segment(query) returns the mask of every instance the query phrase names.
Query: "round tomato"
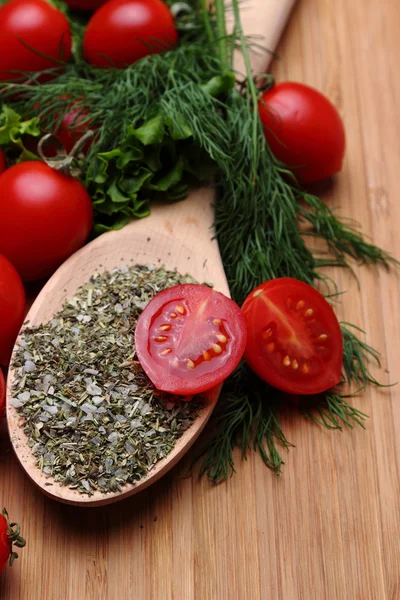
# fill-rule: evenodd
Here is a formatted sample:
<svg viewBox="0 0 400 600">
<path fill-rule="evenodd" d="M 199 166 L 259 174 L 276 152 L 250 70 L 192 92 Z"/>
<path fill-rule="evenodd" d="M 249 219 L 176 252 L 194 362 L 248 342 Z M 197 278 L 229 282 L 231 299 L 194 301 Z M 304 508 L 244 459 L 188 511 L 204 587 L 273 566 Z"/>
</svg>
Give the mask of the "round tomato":
<svg viewBox="0 0 400 600">
<path fill-rule="evenodd" d="M 181 395 L 196 394 L 210 389 L 225 379 L 237 366 L 244 352 L 246 341 L 246 329 L 243 316 L 238 306 L 230 299 L 221 293 L 203 285 L 183 284 L 166 289 L 155 296 L 146 307 L 138 320 L 135 332 L 136 353 L 145 372 L 156 387 L 161 390 Z"/>
<path fill-rule="evenodd" d="M 6 168 L 6 164 L 4 155 L 1 149 L 0 150 L 0 175 Z"/>
<path fill-rule="evenodd" d="M 307 284 L 292 278 L 280 278 L 265 282 L 252 291 L 245 301 L 242 308 L 247 327 L 248 337 L 244 359 L 258 376 L 278 389 L 294 394 L 316 394 L 331 388 L 340 382 L 343 357 L 343 344 L 341 330 L 333 309 L 319 292 Z"/>
<path fill-rule="evenodd" d="M 91 123 L 87 119 L 88 113 L 83 107 L 74 107 L 72 104 L 71 110 L 66 113 L 58 129 L 55 134 L 64 147 L 67 153 L 70 153 L 76 143 L 91 127 Z M 87 153 L 92 143 L 92 139 L 89 139 L 82 148 L 83 153 Z"/>
<path fill-rule="evenodd" d="M 0 250 L 15 266 L 24 280 L 36 280 L 50 275 L 59 265 L 84 244 L 91 230 L 93 215 L 91 200 L 84 186 L 77 180 L 54 170 L 44 163 L 37 161 L 28 161 L 9 168 L 0 177 Z"/>
<path fill-rule="evenodd" d="M 260 117 L 263 124 L 265 135 L 273 154 L 290 168 L 299 180 L 304 183 L 311 183 L 331 176 L 341 170 L 345 149 L 345 136 L 343 124 L 338 111 L 328 99 L 315 89 L 300 83 L 283 82 L 275 84 L 263 94 L 262 99 L 258 105 Z"/>
<path fill-rule="evenodd" d="M 15 523 L 10 523 L 7 511 L 4 508 L 0 514 L 0 573 L 8 564 L 11 566 L 16 558 L 18 558 L 18 554 L 14 550 L 13 546 L 20 548 L 24 547 L 26 543 L 25 539 L 20 536 L 20 527 Z"/>
<path fill-rule="evenodd" d="M 65 15 L 44 0 L 13 0 L 0 7 L 1 34 L 0 39 L 0 81 L 4 81 L 21 78 L 21 72 L 37 72 L 56 67 L 60 61 L 67 63 L 71 55 L 71 36 L 69 23 Z"/>
<path fill-rule="evenodd" d="M 71 8 L 75 10 L 94 11 L 104 4 L 108 0 L 65 0 L 66 4 Z"/>
<path fill-rule="evenodd" d="M 6 386 L 4 376 L 0 367 L 0 419 L 2 418 L 5 412 L 6 400 Z"/>
<path fill-rule="evenodd" d="M 177 43 L 178 36 L 170 10 L 161 0 L 108 0 L 92 17 L 89 22 L 84 36 L 83 47 L 85 59 L 94 66 L 104 68 L 114 67 L 123 68 L 150 54 L 163 52 L 174 47 Z"/>
<path fill-rule="evenodd" d="M 9 361 L 12 349 L 19 331 L 23 322 L 25 314 L 25 291 L 20 277 L 12 264 L 4 256 L 0 255 L 0 363 L 7 367 Z"/>
</svg>

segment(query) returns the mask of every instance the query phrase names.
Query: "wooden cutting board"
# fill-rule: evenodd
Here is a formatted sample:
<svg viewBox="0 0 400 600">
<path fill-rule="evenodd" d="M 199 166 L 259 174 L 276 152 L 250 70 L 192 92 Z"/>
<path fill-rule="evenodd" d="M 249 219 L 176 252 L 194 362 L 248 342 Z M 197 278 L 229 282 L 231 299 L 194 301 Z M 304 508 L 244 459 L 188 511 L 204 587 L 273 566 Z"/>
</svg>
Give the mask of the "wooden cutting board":
<svg viewBox="0 0 400 600">
<path fill-rule="evenodd" d="M 0 598 L 7 600 L 245 600 L 398 600 L 400 596 L 400 561 L 399 542 L 400 520 L 400 388 L 370 389 L 354 402 L 370 416 L 365 430 L 331 432 L 293 416 L 283 421 L 284 432 L 295 447 L 285 454 L 286 464 L 280 479 L 265 469 L 258 455 L 251 455 L 246 462 L 237 461 L 237 475 L 217 488 L 194 476 L 185 479 L 191 456 L 149 490 L 118 505 L 91 510 L 63 506 L 44 497 L 26 477 L 3 441 L 0 452 L 0 500 L 22 524 L 29 543 L 12 569 L 0 577 Z M 400 257 L 400 210 L 399 197 L 400 139 L 397 115 L 400 98 L 400 82 L 397 65 L 400 61 L 400 9 L 394 1 L 383 5 L 377 0 L 336 0 L 300 0 L 271 69 L 278 78 L 302 81 L 320 88 L 336 103 L 344 119 L 349 144 L 343 174 L 319 192 L 330 206 L 339 206 L 342 214 L 355 218 L 371 238 Z M 379 372 L 384 382 L 400 380 L 400 320 L 396 317 L 400 301 L 399 277 L 382 271 L 358 269 L 361 293 L 353 279 L 337 269 L 332 274 L 346 293 L 342 298 L 339 315 L 367 329 L 367 341 L 382 351 L 384 366 L 390 373 Z"/>
</svg>

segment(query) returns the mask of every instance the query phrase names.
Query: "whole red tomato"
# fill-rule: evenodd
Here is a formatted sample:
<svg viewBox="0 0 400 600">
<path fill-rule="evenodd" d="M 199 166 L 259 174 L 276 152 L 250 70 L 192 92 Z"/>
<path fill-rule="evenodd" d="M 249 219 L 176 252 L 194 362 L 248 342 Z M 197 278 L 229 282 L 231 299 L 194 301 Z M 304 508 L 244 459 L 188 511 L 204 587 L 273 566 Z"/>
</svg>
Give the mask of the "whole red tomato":
<svg viewBox="0 0 400 600">
<path fill-rule="evenodd" d="M 20 527 L 15 523 L 10 523 L 7 511 L 3 508 L 2 512 L 0 515 L 0 572 L 5 568 L 7 564 L 12 565 L 14 560 L 18 558 L 18 554 L 13 550 L 13 546 L 20 548 L 24 547 L 26 544 L 25 539 L 20 536 Z"/>
<path fill-rule="evenodd" d="M 37 161 L 31 161 L 18 164 L 6 170 L 0 177 L 0 250 L 14 265 L 24 280 L 36 280 L 50 275 L 59 265 L 84 244 L 91 230 L 93 214 L 91 200 L 85 188 L 78 180 L 56 171 L 44 163 Z"/>
<path fill-rule="evenodd" d="M 20 277 L 16 270 L 9 260 L 0 254 L 0 363 L 7 367 L 15 340 L 22 324 L 25 314 L 25 291 Z"/>
<path fill-rule="evenodd" d="M 6 168 L 5 158 L 3 153 L 0 148 L 0 175 Z"/>
<path fill-rule="evenodd" d="M 71 8 L 75 10 L 94 11 L 104 4 L 108 0 L 65 0 L 66 4 Z"/>
<path fill-rule="evenodd" d="M 150 54 L 163 52 L 174 47 L 177 43 L 178 37 L 173 18 L 169 9 L 161 0 L 110 0 L 93 15 L 88 24 L 83 41 L 84 57 L 88 62 L 97 67 L 107 68 L 112 67 L 123 68 Z"/>
<path fill-rule="evenodd" d="M 6 398 L 6 388 L 4 376 L 0 367 L 0 420 L 1 420 L 5 412 Z"/>
<path fill-rule="evenodd" d="M 56 67 L 60 62 L 68 62 L 71 55 L 71 36 L 69 23 L 65 15 L 44 0 L 14 0 L 0 7 L 1 34 L 0 39 L 0 82 L 20 78 L 20 72 L 36 72 Z"/>
<path fill-rule="evenodd" d="M 69 154 L 76 143 L 92 126 L 90 122 L 86 120 L 89 114 L 85 108 L 80 107 L 76 107 L 72 104 L 70 109 L 65 115 L 61 123 L 59 128 L 55 133 L 55 134 L 62 144 L 67 152 Z M 86 153 L 89 149 L 92 143 L 92 139 L 89 139 L 81 150 Z"/>
<path fill-rule="evenodd" d="M 266 138 L 273 154 L 290 168 L 302 183 L 311 183 L 329 177 L 341 170 L 345 149 L 345 136 L 343 124 L 338 111 L 328 99 L 315 89 L 300 83 L 285 82 L 276 84 L 264 93 L 258 107 Z"/>
</svg>

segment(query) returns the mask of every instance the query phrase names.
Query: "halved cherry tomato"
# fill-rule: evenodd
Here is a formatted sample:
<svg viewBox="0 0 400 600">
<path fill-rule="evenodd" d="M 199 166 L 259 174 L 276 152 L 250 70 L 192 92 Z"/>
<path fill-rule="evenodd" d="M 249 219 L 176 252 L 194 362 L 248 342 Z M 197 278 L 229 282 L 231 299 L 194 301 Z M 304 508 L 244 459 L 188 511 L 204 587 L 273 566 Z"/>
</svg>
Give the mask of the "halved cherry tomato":
<svg viewBox="0 0 400 600">
<path fill-rule="evenodd" d="M 3 416 L 5 411 L 6 399 L 6 390 L 5 381 L 1 368 L 0 369 L 0 420 Z"/>
<path fill-rule="evenodd" d="M 331 388 L 340 382 L 343 357 L 343 344 L 341 330 L 336 316 L 332 308 L 319 292 L 307 284 L 292 278 L 278 278 L 264 283 L 254 289 L 244 302 L 242 309 L 247 324 L 248 338 L 245 354 L 246 361 L 258 376 L 280 390 L 295 394 L 316 394 Z"/>
<path fill-rule="evenodd" d="M 135 341 L 137 356 L 145 372 L 157 388 L 164 391 L 185 395 L 199 393 L 210 389 L 225 379 L 237 366 L 244 352 L 246 341 L 246 328 L 244 318 L 239 307 L 230 299 L 221 293 L 203 285 L 191 284 L 183 284 L 166 289 L 155 296 L 146 307 L 138 320 L 135 333 Z"/>
</svg>

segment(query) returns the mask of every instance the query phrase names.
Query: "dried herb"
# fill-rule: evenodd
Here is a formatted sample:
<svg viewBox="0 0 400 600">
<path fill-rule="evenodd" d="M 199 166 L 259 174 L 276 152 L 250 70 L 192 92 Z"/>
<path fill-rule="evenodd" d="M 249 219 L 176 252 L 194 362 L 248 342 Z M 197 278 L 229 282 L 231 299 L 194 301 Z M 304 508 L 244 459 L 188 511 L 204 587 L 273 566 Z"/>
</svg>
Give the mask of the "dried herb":
<svg viewBox="0 0 400 600">
<path fill-rule="evenodd" d="M 69 299 L 51 321 L 36 327 L 26 327 L 18 348 L 13 365 L 15 380 L 11 403 L 25 419 L 24 428 L 39 467 L 45 475 L 82 493 L 91 494 L 96 490 L 107 492 L 120 490 L 124 484 L 137 481 L 172 450 L 176 441 L 196 418 L 201 407 L 200 399 L 189 402 L 156 390 L 135 359 L 133 334 L 136 321 L 147 302 L 160 290 L 183 282 L 194 282 L 191 278 L 150 266 L 123 266 L 108 273 L 96 274 Z"/>
</svg>

